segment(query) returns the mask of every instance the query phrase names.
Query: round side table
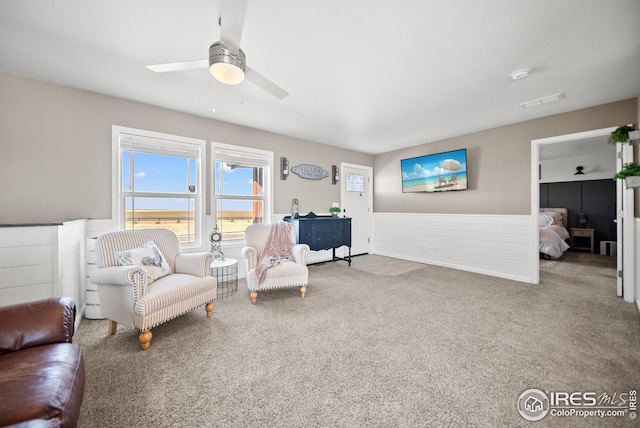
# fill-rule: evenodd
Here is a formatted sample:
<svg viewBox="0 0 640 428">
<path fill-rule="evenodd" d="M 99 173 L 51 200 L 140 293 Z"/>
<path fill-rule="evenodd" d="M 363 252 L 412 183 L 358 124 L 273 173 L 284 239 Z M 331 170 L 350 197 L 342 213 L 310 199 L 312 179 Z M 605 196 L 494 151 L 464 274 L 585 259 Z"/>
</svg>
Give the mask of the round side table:
<svg viewBox="0 0 640 428">
<path fill-rule="evenodd" d="M 214 260 L 210 266 L 210 275 L 217 279 L 217 299 L 220 299 L 231 296 L 237 292 L 238 286 L 238 260 L 231 258 L 225 258 L 225 260 Z"/>
</svg>

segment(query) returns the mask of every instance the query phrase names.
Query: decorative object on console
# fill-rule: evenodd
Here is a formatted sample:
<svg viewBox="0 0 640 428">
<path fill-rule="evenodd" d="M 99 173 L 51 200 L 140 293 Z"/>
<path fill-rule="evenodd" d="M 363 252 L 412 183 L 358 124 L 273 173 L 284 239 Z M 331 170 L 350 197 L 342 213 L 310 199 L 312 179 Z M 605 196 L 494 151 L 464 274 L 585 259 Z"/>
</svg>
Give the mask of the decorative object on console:
<svg viewBox="0 0 640 428">
<path fill-rule="evenodd" d="M 575 171 L 574 175 L 584 175 L 584 171 L 583 173 L 584 167 L 582 166 L 577 166 L 576 169 L 576 173 Z"/>
<path fill-rule="evenodd" d="M 282 180 L 286 180 L 289 174 L 289 162 L 286 157 L 281 157 L 280 159 L 281 179 Z"/>
<path fill-rule="evenodd" d="M 221 249 L 221 244 L 222 236 L 218 229 L 217 224 L 214 229 L 210 235 L 211 248 L 211 252 L 215 260 L 225 261 L 224 255 Z"/>
<path fill-rule="evenodd" d="M 402 188 L 403 193 L 424 192 L 437 192 L 457 190 L 467 190 L 468 186 L 467 179 L 467 157 L 466 148 L 454 151 L 432 154 L 411 158 L 401 160 Z"/>
<path fill-rule="evenodd" d="M 339 173 L 339 169 L 336 165 L 332 165 L 332 184 L 337 184 L 337 183 L 340 179 Z"/>
<path fill-rule="evenodd" d="M 294 198 L 292 201 L 292 203 L 291 216 L 294 218 L 298 218 L 299 214 L 299 200 Z"/>
<path fill-rule="evenodd" d="M 340 208 L 338 207 L 331 207 L 330 210 L 329 210 L 333 218 L 338 217 L 338 215 L 340 212 Z"/>
<path fill-rule="evenodd" d="M 329 173 L 321 167 L 309 164 L 301 164 L 291 168 L 291 172 L 292 172 L 298 175 L 302 178 L 315 180 L 319 180 L 328 177 Z"/>
</svg>

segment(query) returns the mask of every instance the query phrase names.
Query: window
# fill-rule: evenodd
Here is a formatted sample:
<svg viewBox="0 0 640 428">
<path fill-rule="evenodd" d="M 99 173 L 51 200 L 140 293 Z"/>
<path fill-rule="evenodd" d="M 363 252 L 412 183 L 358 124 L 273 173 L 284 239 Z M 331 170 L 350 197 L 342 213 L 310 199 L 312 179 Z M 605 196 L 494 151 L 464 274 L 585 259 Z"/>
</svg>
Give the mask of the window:
<svg viewBox="0 0 640 428">
<path fill-rule="evenodd" d="M 113 130 L 114 173 L 113 188 L 113 218 L 117 223 L 117 228 L 127 230 L 154 228 L 166 228 L 174 231 L 182 245 L 186 247 L 202 247 L 201 235 L 203 219 L 202 185 L 203 181 L 201 172 L 205 148 L 205 141 L 115 126 Z"/>
<path fill-rule="evenodd" d="M 271 168 L 273 161 L 273 152 L 220 144 L 215 144 L 212 150 L 214 167 L 213 180 L 213 199 L 216 225 L 221 232 L 224 240 L 239 240 L 244 238 L 244 231 L 250 225 L 256 223 L 266 223 L 270 222 Z"/>
<path fill-rule="evenodd" d="M 364 176 L 362 175 L 350 174 L 346 174 L 345 187 L 346 191 L 351 192 L 360 192 L 360 193 L 364 192 Z"/>
</svg>

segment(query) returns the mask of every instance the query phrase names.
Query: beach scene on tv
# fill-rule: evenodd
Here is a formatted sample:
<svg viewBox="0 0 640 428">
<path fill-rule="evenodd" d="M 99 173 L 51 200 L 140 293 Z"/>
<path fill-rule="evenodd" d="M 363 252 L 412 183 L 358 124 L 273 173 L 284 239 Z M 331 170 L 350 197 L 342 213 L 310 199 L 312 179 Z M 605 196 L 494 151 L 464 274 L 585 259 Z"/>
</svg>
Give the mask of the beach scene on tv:
<svg viewBox="0 0 640 428">
<path fill-rule="evenodd" d="M 427 155 L 408 159 L 401 160 L 402 184 L 402 188 L 404 193 L 415 192 L 436 192 L 458 190 L 466 190 L 467 186 L 466 149 Z"/>
</svg>

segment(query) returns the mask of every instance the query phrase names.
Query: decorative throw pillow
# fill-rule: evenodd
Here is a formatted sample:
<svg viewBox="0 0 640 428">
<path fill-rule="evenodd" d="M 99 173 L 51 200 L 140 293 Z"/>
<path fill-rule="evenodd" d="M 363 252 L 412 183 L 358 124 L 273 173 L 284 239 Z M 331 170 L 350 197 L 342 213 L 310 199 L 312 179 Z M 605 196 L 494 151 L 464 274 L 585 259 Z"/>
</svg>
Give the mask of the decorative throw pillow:
<svg viewBox="0 0 640 428">
<path fill-rule="evenodd" d="M 539 216 L 539 226 L 542 227 L 549 226 L 553 224 L 554 223 L 554 219 L 551 215 L 547 214 L 540 213 Z"/>
<path fill-rule="evenodd" d="M 148 284 L 170 273 L 171 269 L 161 252 L 153 241 L 149 241 L 141 247 L 114 253 L 121 266 L 144 266 L 147 271 Z"/>
<path fill-rule="evenodd" d="M 554 224 L 561 226 L 563 225 L 563 217 L 561 213 L 559 212 L 553 212 L 552 215 L 554 219 Z"/>
</svg>

